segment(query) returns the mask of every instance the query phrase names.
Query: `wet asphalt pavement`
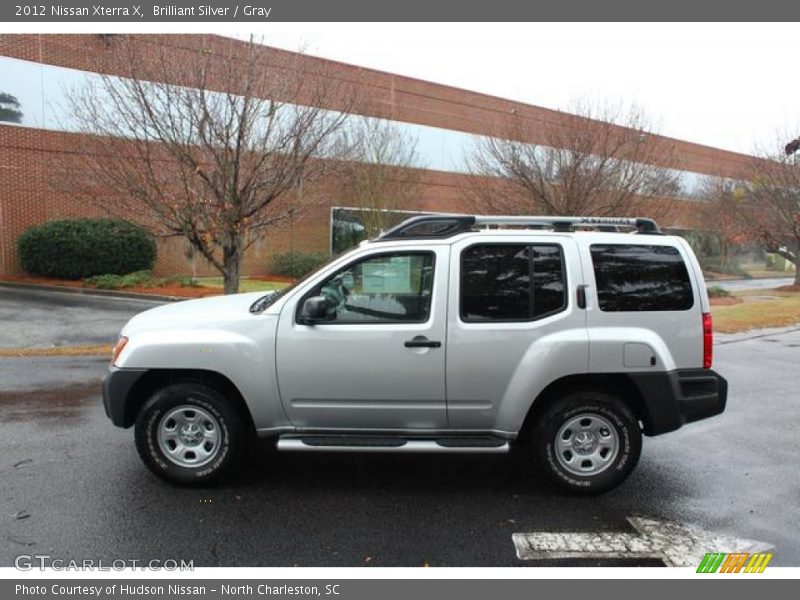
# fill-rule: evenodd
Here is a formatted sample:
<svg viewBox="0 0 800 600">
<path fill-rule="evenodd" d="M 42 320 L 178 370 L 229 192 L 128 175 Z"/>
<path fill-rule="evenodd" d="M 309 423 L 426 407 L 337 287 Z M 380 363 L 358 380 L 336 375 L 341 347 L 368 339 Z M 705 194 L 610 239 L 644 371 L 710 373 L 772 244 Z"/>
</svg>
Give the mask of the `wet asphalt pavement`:
<svg viewBox="0 0 800 600">
<path fill-rule="evenodd" d="M 56 292 L 45 290 L 31 290 L 0 286 L 0 348 L 34 347 L 41 348 L 68 345 L 114 344 L 120 330 L 130 317 L 137 313 L 163 303 L 158 301 L 110 297 L 96 295 Z"/>
<path fill-rule="evenodd" d="M 729 408 L 724 415 L 658 438 L 646 438 L 640 466 L 623 486 L 599 498 L 574 498 L 555 490 L 531 472 L 524 461 L 512 456 L 457 456 L 277 454 L 264 442 L 250 455 L 237 477 L 223 486 L 206 489 L 175 488 L 155 478 L 141 464 L 134 448 L 132 431 L 114 428 L 105 418 L 98 391 L 106 360 L 70 359 L 0 359 L 0 566 L 11 566 L 17 554 L 45 553 L 63 559 L 193 559 L 196 566 L 418 566 L 517 566 L 543 564 L 580 564 L 573 561 L 526 563 L 516 560 L 511 534 L 518 531 L 631 531 L 625 520 L 630 515 L 654 516 L 697 525 L 718 533 L 766 541 L 778 545 L 772 565 L 800 566 L 800 469 L 797 462 L 797 422 L 799 406 L 800 329 L 757 337 L 725 336 L 716 349 L 716 368 L 730 380 Z"/>
</svg>

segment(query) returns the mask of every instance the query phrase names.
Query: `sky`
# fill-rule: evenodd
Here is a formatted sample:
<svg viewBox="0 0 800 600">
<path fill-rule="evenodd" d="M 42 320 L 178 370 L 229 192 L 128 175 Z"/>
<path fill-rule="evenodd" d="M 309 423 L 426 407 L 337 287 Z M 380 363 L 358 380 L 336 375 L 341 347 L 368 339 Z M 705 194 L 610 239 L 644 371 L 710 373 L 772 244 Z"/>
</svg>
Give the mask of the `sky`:
<svg viewBox="0 0 800 600">
<path fill-rule="evenodd" d="M 796 74 L 799 25 L 795 24 L 631 24 L 531 23 L 490 24 L 270 23 L 260 27 L 264 43 L 278 47 L 463 88 L 549 108 L 565 110 L 578 99 L 641 105 L 661 134 L 721 148 L 748 153 L 800 130 L 800 78 Z M 247 36 L 239 31 L 227 35 Z"/>
</svg>

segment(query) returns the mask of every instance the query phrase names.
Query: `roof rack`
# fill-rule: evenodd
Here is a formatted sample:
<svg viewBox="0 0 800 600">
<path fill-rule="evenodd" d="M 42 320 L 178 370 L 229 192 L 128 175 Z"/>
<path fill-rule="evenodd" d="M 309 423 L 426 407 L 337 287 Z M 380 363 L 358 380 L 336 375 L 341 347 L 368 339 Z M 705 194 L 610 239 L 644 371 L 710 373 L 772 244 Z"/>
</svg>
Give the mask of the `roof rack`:
<svg viewBox="0 0 800 600">
<path fill-rule="evenodd" d="M 560 232 L 573 231 L 577 228 L 591 228 L 603 231 L 619 231 L 621 226 L 635 229 L 635 233 L 659 235 L 663 234 L 656 222 L 651 218 L 558 216 L 483 216 L 456 214 L 427 214 L 409 218 L 381 235 L 377 240 L 445 238 L 471 231 L 478 227 L 501 226 L 525 226 L 551 229 Z"/>
</svg>

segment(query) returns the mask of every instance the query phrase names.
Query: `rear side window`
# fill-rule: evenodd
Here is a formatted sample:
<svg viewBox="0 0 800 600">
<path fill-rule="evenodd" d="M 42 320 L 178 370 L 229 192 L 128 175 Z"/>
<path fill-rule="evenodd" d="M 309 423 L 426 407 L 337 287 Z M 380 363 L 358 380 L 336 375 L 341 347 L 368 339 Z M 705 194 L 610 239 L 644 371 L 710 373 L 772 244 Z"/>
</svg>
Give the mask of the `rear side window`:
<svg viewBox="0 0 800 600">
<path fill-rule="evenodd" d="M 550 244 L 480 244 L 464 249 L 461 258 L 461 289 L 460 310 L 462 320 L 468 322 L 503 321 L 527 321 L 543 317 L 563 310 L 566 306 L 565 278 L 561 246 Z"/>
<path fill-rule="evenodd" d="M 687 269 L 677 248 L 668 246 L 613 244 L 591 246 L 591 250 L 600 310 L 608 312 L 639 311 L 680 311 L 690 309 L 694 303 L 692 289 Z"/>
</svg>

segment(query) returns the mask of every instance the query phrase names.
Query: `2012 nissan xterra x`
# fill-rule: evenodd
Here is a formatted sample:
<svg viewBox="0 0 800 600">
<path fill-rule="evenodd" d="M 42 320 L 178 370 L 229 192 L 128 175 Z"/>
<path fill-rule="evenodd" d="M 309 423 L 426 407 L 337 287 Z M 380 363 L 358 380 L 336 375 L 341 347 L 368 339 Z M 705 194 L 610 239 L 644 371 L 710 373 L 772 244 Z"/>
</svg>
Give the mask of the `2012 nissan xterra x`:
<svg viewBox="0 0 800 600">
<path fill-rule="evenodd" d="M 122 330 L 104 386 L 105 411 L 116 426 L 135 427 L 135 442 L 146 465 L 162 478 L 177 483 L 208 482 L 232 470 L 252 435 L 274 438 L 280 451 L 503 453 L 513 444 L 526 445 L 529 458 L 555 483 L 577 493 L 599 493 L 620 484 L 637 464 L 644 436 L 659 435 L 725 410 L 727 382 L 712 369 L 712 333 L 709 303 L 702 273 L 690 246 L 681 238 L 663 234 L 650 219 L 569 217 L 493 217 L 458 215 L 418 215 L 339 257 L 295 285 L 274 294 L 252 293 L 182 302 L 151 309 L 132 318 Z"/>
</svg>

